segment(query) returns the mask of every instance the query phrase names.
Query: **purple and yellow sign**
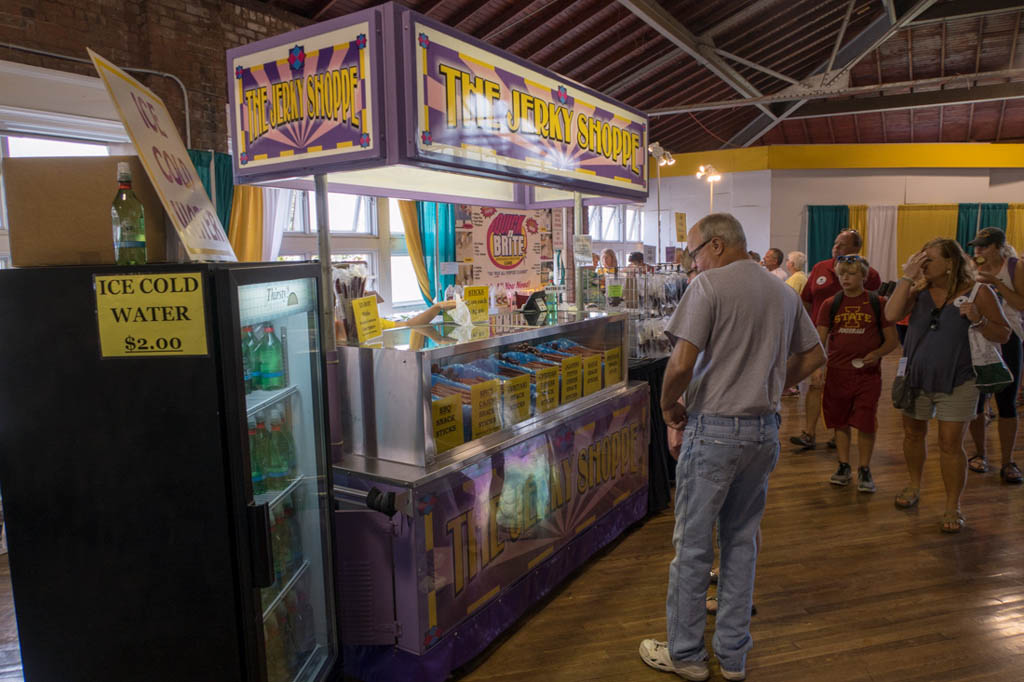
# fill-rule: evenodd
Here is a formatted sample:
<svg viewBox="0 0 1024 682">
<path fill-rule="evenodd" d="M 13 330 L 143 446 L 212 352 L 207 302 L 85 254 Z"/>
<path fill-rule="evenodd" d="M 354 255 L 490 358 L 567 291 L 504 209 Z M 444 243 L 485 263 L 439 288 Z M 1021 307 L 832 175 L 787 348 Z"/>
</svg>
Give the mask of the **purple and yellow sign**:
<svg viewBox="0 0 1024 682">
<path fill-rule="evenodd" d="M 648 488 L 649 397 L 647 391 L 635 391 L 623 397 L 609 400 L 547 431 L 519 443 L 471 467 L 417 489 L 417 524 L 421 523 L 425 578 L 419 584 L 426 608 L 419 610 L 423 635 L 421 650 L 427 649 L 460 622 L 496 598 L 502 592 L 633 495 Z"/>
<path fill-rule="evenodd" d="M 416 73 L 415 89 L 417 121 L 416 151 L 420 157 L 457 164 L 467 163 L 529 178 L 550 178 L 564 185 L 568 181 L 584 182 L 595 188 L 647 195 L 647 118 L 568 81 L 500 56 L 495 51 L 483 49 L 435 26 L 415 21 L 413 33 Z"/>
<path fill-rule="evenodd" d="M 229 66 L 234 75 L 231 101 L 235 164 L 239 176 L 261 173 L 299 161 L 321 163 L 372 150 L 375 143 L 371 85 L 371 43 L 375 35 L 368 20 L 320 33 L 315 33 L 253 51 L 251 46 L 245 47 L 246 54 L 229 53 Z"/>
</svg>

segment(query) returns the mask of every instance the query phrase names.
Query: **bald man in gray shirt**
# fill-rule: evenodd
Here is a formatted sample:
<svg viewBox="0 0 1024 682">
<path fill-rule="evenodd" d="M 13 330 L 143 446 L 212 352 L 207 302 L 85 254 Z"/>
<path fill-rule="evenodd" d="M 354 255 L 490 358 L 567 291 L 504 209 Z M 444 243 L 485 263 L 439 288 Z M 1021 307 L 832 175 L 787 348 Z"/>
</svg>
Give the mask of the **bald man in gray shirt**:
<svg viewBox="0 0 1024 682">
<path fill-rule="evenodd" d="M 796 384 L 826 362 L 816 329 L 799 301 L 782 281 L 747 258 L 746 238 L 741 225 L 731 214 L 712 214 L 697 222 L 687 236 L 699 276 L 690 284 L 666 331 L 675 344 L 666 372 L 660 404 L 668 426 L 684 431 L 676 475 L 674 547 L 676 551 L 670 570 L 667 604 L 668 641 L 642 640 L 639 654 L 649 666 L 698 682 L 710 676 L 703 636 L 706 622 L 705 599 L 713 557 L 713 526 L 718 522 L 721 551 L 717 614 L 713 644 L 725 680 L 745 680 L 746 654 L 753 645 L 749 630 L 757 550 L 755 538 L 765 506 L 768 479 L 779 455 L 778 410 L 782 389 Z"/>
</svg>

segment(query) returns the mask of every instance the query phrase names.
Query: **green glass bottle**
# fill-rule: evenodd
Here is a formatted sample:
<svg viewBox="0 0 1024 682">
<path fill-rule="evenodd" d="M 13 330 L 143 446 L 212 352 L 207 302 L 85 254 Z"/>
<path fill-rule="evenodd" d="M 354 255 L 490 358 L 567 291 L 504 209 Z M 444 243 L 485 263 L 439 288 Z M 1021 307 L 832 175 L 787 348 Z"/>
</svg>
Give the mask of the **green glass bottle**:
<svg viewBox="0 0 1024 682">
<path fill-rule="evenodd" d="M 144 208 L 132 189 L 130 168 L 128 162 L 119 162 L 117 168 L 118 190 L 112 203 L 111 213 L 112 219 L 115 263 L 119 265 L 145 265 L 147 260 Z"/>
<path fill-rule="evenodd" d="M 265 454 L 265 437 L 258 428 L 256 418 L 250 417 L 248 421 L 248 427 L 250 450 L 250 463 L 253 493 L 258 495 L 266 492 Z M 265 435 L 265 424 L 262 431 Z"/>
<path fill-rule="evenodd" d="M 284 387 L 284 367 L 282 343 L 275 333 L 272 325 L 268 322 L 264 327 L 264 335 L 258 351 L 258 367 L 260 384 L 259 388 L 263 390 L 276 390 Z"/>
</svg>

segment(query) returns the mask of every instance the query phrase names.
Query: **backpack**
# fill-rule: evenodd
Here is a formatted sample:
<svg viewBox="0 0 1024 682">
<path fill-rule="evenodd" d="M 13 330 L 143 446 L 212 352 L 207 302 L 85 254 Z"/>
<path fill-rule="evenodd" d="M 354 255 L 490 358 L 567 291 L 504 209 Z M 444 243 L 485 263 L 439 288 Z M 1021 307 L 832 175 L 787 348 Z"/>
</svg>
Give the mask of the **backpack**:
<svg viewBox="0 0 1024 682">
<path fill-rule="evenodd" d="M 869 302 L 874 313 L 881 342 L 880 346 L 885 344 L 884 336 L 881 305 L 879 297 L 877 293 L 873 291 L 867 291 L 869 298 Z M 834 319 L 839 309 L 843 299 L 843 292 L 841 291 L 836 294 L 830 307 L 829 326 L 830 332 L 834 323 Z"/>
</svg>

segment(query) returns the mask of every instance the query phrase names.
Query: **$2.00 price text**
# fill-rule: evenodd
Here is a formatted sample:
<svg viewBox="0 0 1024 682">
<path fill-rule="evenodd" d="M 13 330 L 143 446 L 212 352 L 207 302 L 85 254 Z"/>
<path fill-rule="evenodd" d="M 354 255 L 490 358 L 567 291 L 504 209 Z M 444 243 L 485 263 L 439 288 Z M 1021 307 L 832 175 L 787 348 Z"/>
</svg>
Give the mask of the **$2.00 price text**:
<svg viewBox="0 0 1024 682">
<path fill-rule="evenodd" d="M 144 353 L 155 352 L 166 353 L 181 352 L 182 348 L 182 340 L 178 337 L 150 339 L 129 335 L 125 337 L 124 348 L 127 353 Z"/>
</svg>

